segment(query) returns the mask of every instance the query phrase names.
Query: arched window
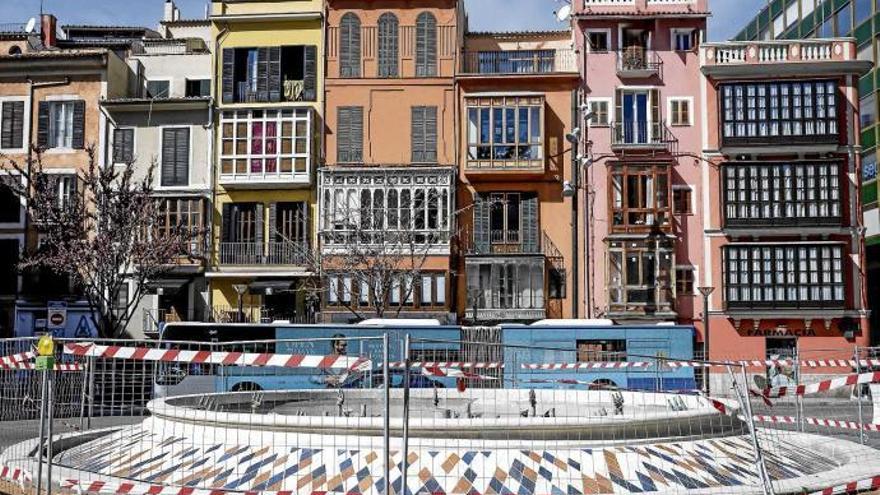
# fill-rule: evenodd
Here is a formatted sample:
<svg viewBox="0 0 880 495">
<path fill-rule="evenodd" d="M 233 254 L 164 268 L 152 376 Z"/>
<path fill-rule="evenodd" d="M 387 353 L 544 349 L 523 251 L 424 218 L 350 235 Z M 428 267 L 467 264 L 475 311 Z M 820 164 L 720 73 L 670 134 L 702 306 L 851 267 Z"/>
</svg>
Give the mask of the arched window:
<svg viewBox="0 0 880 495">
<path fill-rule="evenodd" d="M 361 77 L 361 26 L 359 18 L 353 13 L 349 12 L 342 17 L 340 25 L 340 77 Z"/>
<path fill-rule="evenodd" d="M 389 12 L 384 14 L 379 18 L 378 25 L 378 77 L 398 77 L 398 45 L 399 22 L 397 17 L 393 14 Z"/>
<path fill-rule="evenodd" d="M 437 24 L 436 19 L 430 12 L 423 12 L 417 17 L 416 26 L 416 76 L 421 77 L 437 76 Z"/>
</svg>

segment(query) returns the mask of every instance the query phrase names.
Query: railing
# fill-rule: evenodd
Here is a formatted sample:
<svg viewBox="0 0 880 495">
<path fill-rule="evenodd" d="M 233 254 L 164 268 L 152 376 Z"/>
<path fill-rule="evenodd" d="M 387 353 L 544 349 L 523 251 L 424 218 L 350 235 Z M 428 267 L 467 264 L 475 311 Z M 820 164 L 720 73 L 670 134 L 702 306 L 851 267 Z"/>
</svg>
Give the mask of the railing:
<svg viewBox="0 0 880 495">
<path fill-rule="evenodd" d="M 315 323 L 314 315 L 309 313 L 299 313 L 293 309 L 283 311 L 259 305 L 242 305 L 240 308 L 235 305 L 221 305 L 212 307 L 212 312 L 210 316 L 210 321 L 214 323 L 271 323 L 275 321 L 287 321 L 297 324 L 311 324 Z"/>
<path fill-rule="evenodd" d="M 26 30 L 26 23 L 0 23 L 0 32 L 5 33 L 24 33 Z"/>
<path fill-rule="evenodd" d="M 594 5 L 630 5 L 635 3 L 635 0 L 584 0 L 584 4 L 587 6 Z"/>
<path fill-rule="evenodd" d="M 670 133 L 664 122 L 631 121 L 611 122 L 612 134 L 612 146 L 620 148 L 631 147 L 666 147 L 671 143 L 672 138 Z"/>
<path fill-rule="evenodd" d="M 144 309 L 142 317 L 142 328 L 145 334 L 149 336 L 157 336 L 161 329 L 162 324 L 166 323 L 181 322 L 209 322 L 209 314 L 205 311 L 197 311 L 190 307 L 183 315 L 176 310 L 158 309 Z"/>
<path fill-rule="evenodd" d="M 570 49 L 548 49 L 546 50 L 510 50 L 488 51 L 470 51 L 463 54 L 462 72 L 466 74 L 495 74 L 499 75 L 526 74 L 577 73 L 576 57 L 574 51 Z"/>
<path fill-rule="evenodd" d="M 225 265 L 301 265 L 305 263 L 308 247 L 308 243 L 280 242 L 268 242 L 268 254 L 265 253 L 266 244 L 249 242 L 220 242 L 220 264 Z"/>
<path fill-rule="evenodd" d="M 451 237 L 451 233 L 447 228 L 431 229 L 391 230 L 364 230 L 355 228 L 351 230 L 328 230 L 321 233 L 325 248 L 339 249 L 344 250 L 353 245 L 364 246 L 377 246 L 384 245 L 385 252 L 406 251 L 410 248 L 417 250 L 423 249 L 427 246 L 441 246 L 448 247 Z"/>
<path fill-rule="evenodd" d="M 500 309 L 482 308 L 474 309 L 470 307 L 465 315 L 466 320 L 474 320 L 474 312 L 476 312 L 476 321 L 499 321 L 512 320 L 535 321 L 546 319 L 546 309 L 540 308 L 523 309 L 519 308 Z"/>
<path fill-rule="evenodd" d="M 204 40 L 197 38 L 191 38 L 189 39 L 145 39 L 139 44 L 135 44 L 134 49 L 135 54 L 142 55 L 180 55 L 204 53 L 209 53 Z"/>
<path fill-rule="evenodd" d="M 824 39 L 820 40 L 762 41 L 740 42 L 704 43 L 701 48 L 705 54 L 706 66 L 725 66 L 751 64 L 772 63 L 842 61 L 855 59 L 853 41 L 846 39 Z"/>
<path fill-rule="evenodd" d="M 617 71 L 619 75 L 636 75 L 643 76 L 658 73 L 662 67 L 662 61 L 656 52 L 640 46 L 633 46 L 616 51 L 617 67 Z"/>
</svg>

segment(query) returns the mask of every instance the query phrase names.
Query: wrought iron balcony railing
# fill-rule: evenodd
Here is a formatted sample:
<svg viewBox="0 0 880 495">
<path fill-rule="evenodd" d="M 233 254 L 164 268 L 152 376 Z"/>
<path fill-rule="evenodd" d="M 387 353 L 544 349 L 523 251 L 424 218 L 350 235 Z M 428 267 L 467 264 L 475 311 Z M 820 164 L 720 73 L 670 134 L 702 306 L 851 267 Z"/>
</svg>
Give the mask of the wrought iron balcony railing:
<svg viewBox="0 0 880 495">
<path fill-rule="evenodd" d="M 468 51 L 463 54 L 462 73 L 472 75 L 476 74 L 495 75 L 577 73 L 575 51 L 568 49 L 545 49 L 543 50 L 507 50 L 485 51 Z"/>
<path fill-rule="evenodd" d="M 220 242 L 220 265 L 304 265 L 307 257 L 308 244 L 304 242 L 272 242 L 266 243 L 244 242 Z"/>
</svg>

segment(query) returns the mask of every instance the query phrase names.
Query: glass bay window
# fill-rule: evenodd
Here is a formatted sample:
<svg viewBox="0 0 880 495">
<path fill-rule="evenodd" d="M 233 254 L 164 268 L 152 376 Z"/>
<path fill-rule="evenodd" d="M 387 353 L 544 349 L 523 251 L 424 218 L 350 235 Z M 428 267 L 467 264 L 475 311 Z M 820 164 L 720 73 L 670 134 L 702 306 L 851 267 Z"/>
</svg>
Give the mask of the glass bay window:
<svg viewBox="0 0 880 495">
<path fill-rule="evenodd" d="M 467 168 L 490 168 L 505 169 L 528 168 L 543 168 L 543 109 L 544 101 L 543 97 L 484 97 L 467 99 L 468 157 Z"/>
<path fill-rule="evenodd" d="M 611 167 L 609 194 L 611 207 L 611 223 L 612 231 L 621 232 L 646 232 L 656 228 L 667 231 L 670 227 L 671 206 L 670 201 L 670 169 L 669 165 L 620 164 Z"/>
<path fill-rule="evenodd" d="M 309 183 L 310 178 L 312 126 L 312 112 L 308 109 L 283 109 L 281 110 L 257 110 L 223 111 L 221 118 L 221 181 L 289 181 Z"/>
<path fill-rule="evenodd" d="M 674 264 L 673 241 L 664 237 L 656 238 L 649 237 L 648 239 L 629 241 L 610 241 L 608 247 L 609 264 L 608 271 L 609 313 L 652 314 L 663 312 L 671 312 L 674 295 L 672 275 Z"/>
</svg>

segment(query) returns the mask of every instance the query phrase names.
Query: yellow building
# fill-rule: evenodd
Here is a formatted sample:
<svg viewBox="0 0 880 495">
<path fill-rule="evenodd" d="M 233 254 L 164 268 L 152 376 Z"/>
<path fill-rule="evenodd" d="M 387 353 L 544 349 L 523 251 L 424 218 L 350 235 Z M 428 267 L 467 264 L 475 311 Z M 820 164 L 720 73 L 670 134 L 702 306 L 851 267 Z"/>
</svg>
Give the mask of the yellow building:
<svg viewBox="0 0 880 495">
<path fill-rule="evenodd" d="M 316 205 L 315 172 L 320 162 L 323 95 L 323 18 L 321 0 L 241 0 L 233 2 L 212 1 L 211 20 L 215 43 L 213 91 L 217 102 L 215 174 L 216 188 L 213 217 L 214 259 L 209 273 L 214 318 L 220 321 L 306 320 L 312 316 L 306 290 L 314 262 Z"/>
</svg>

